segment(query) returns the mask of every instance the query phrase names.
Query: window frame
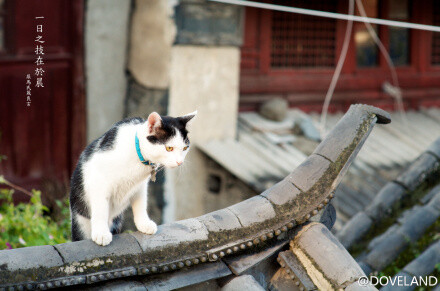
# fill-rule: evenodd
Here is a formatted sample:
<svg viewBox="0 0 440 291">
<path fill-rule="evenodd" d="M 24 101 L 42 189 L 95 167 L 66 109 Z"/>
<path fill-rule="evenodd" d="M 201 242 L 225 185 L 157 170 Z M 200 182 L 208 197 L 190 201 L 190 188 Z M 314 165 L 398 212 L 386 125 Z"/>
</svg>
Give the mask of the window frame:
<svg viewBox="0 0 440 291">
<path fill-rule="evenodd" d="M 425 49 L 428 51 L 426 63 L 426 71 L 431 71 L 437 72 L 435 71 L 440 71 L 440 64 L 432 64 L 432 48 L 433 36 L 434 32 L 424 32 L 424 36 L 426 39 L 427 48 Z M 433 13 L 434 15 L 434 2 L 435 0 L 432 1 L 427 1 L 430 2 L 425 4 L 429 6 L 428 7 L 429 11 L 433 11 L 425 21 L 428 24 L 434 25 Z"/>
<path fill-rule="evenodd" d="M 335 69 L 332 67 L 309 67 L 287 68 L 281 68 L 271 67 L 271 60 L 272 20 L 272 10 L 265 10 L 261 16 L 261 21 L 264 25 L 261 26 L 260 51 L 260 56 L 259 58 L 260 62 L 259 73 L 266 74 L 275 76 L 284 75 L 289 75 L 293 76 L 301 74 L 317 74 L 317 75 L 330 73 Z M 341 37 L 340 21 L 336 21 L 335 44 L 335 58 L 334 63 L 336 64 L 337 60 L 338 60 L 337 56 L 339 55 L 342 45 L 340 37 Z M 340 1 L 338 1 L 337 6 L 337 10 L 341 9 L 340 8 Z M 343 40 L 343 34 L 342 37 Z"/>
<path fill-rule="evenodd" d="M 378 66 L 374 67 L 358 67 L 356 60 L 356 45 L 354 39 L 354 32 L 352 35 L 347 58 L 352 58 L 351 66 L 349 66 L 345 72 L 363 75 L 389 74 L 388 64 L 382 52 L 378 48 Z M 409 65 L 397 66 L 395 68 L 398 73 L 417 73 L 417 54 L 419 50 L 419 47 L 415 45 L 415 35 L 414 30 L 410 29 L 409 32 Z M 378 25 L 378 35 L 387 51 L 389 52 L 389 26 Z M 389 1 L 385 0 L 379 0 L 379 18 L 388 19 L 389 11 Z M 408 21 L 411 22 L 415 20 L 414 5 L 414 1 L 409 0 L 409 8 L 410 13 Z"/>
<path fill-rule="evenodd" d="M 326 92 L 335 68 L 313 68 L 271 68 L 270 63 L 271 29 L 271 10 L 262 10 L 253 9 L 249 15 L 245 14 L 245 40 L 241 49 L 242 57 L 242 63 L 240 71 L 240 94 L 250 95 L 267 94 L 281 96 L 295 100 L 307 100 L 306 94 L 313 92 Z M 396 70 L 401 86 L 408 88 L 435 87 L 435 79 L 440 67 L 431 65 L 431 55 L 432 33 L 428 31 L 410 30 L 409 37 L 409 55 L 410 63 L 405 66 L 397 66 Z M 356 55 L 354 39 L 354 33 L 352 33 L 349 46 L 338 84 L 338 92 L 362 91 L 371 98 L 377 98 L 382 95 L 380 88 L 384 80 L 391 80 L 390 70 L 383 55 L 379 51 L 379 66 L 372 68 L 358 68 L 356 62 Z M 432 1 L 426 1 L 418 2 L 409 0 L 410 21 L 415 23 L 432 24 Z M 347 21 L 338 20 L 336 24 L 335 53 L 335 58 L 339 58 L 342 48 L 346 29 Z M 389 48 L 388 39 L 388 27 L 379 24 L 379 36 L 387 49 Z M 349 0 L 338 0 L 338 13 L 348 13 L 348 6 Z M 388 15 L 388 1 L 381 0 L 380 4 L 382 15 Z M 317 96 L 323 93 L 316 93 Z M 252 40 L 248 41 L 249 36 Z"/>
</svg>

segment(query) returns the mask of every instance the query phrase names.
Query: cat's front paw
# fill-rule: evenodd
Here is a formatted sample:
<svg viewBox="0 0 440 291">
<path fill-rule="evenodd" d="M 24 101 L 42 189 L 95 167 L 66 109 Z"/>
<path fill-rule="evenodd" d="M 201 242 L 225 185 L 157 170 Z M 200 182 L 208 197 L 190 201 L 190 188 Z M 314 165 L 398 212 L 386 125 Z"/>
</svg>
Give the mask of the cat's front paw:
<svg viewBox="0 0 440 291">
<path fill-rule="evenodd" d="M 157 231 L 157 226 L 155 222 L 151 220 L 145 220 L 141 223 L 139 223 L 136 225 L 138 230 L 143 233 L 148 234 L 155 234 Z"/>
<path fill-rule="evenodd" d="M 110 231 L 108 230 L 99 230 L 93 231 L 92 229 L 92 239 L 95 243 L 99 245 L 104 246 L 108 245 L 112 240 L 112 235 Z"/>
</svg>

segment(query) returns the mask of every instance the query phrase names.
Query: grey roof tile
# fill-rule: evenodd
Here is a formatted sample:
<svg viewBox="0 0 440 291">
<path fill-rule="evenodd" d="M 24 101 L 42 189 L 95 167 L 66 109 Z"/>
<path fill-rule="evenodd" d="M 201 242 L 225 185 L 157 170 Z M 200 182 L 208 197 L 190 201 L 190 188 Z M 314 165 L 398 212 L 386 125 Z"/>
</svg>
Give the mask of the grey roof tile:
<svg viewBox="0 0 440 291">
<path fill-rule="evenodd" d="M 254 224 L 263 222 L 276 216 L 276 214 L 272 205 L 265 197 L 260 196 L 256 196 L 241 202 L 227 208 L 230 210 L 237 216 L 242 226 L 249 226 Z"/>
<path fill-rule="evenodd" d="M 379 290 L 384 291 L 401 291 L 399 290 L 405 291 L 414 290 L 416 286 L 409 286 L 407 283 L 412 281 L 413 277 L 405 272 L 402 271 L 395 275 L 400 278 L 400 281 L 395 281 L 394 285 L 393 283 L 392 285 L 388 280 L 388 283 L 388 284 L 384 286 Z M 385 284 L 387 281 L 384 281 Z"/>
<path fill-rule="evenodd" d="M 63 265 L 63 260 L 53 246 L 46 245 L 44 246 L 39 246 L 22 248 L 0 251 L 0 284 L 6 284 L 12 282 L 20 282 L 33 281 L 34 279 L 38 280 L 42 278 L 60 276 L 59 268 Z"/>
<path fill-rule="evenodd" d="M 360 212 L 354 216 L 337 234 L 337 238 L 339 239 L 341 243 L 344 247 L 348 248 L 362 238 L 368 231 L 373 223 L 373 220 L 364 212 Z"/>
<path fill-rule="evenodd" d="M 398 232 L 393 232 L 383 239 L 381 243 L 379 244 L 372 250 L 368 254 L 363 260 L 375 270 L 381 270 L 389 264 L 407 247 L 408 243 L 407 239 L 402 233 Z"/>
<path fill-rule="evenodd" d="M 434 271 L 435 267 L 440 261 L 440 241 L 437 241 L 428 248 L 419 256 L 406 266 L 402 269 L 409 274 L 416 276 L 425 276 L 429 275 Z"/>
<path fill-rule="evenodd" d="M 318 155 L 311 155 L 309 158 L 293 171 L 286 179 L 288 181 L 292 183 L 302 191 L 305 192 L 309 191 L 318 181 L 328 169 L 331 163 L 330 161 L 323 157 Z"/>
<path fill-rule="evenodd" d="M 402 198 L 406 192 L 405 188 L 398 184 L 393 182 L 388 182 L 379 192 L 368 207 L 364 210 L 368 215 L 375 220 L 379 221 L 383 218 L 390 215 L 391 211 Z"/>
<path fill-rule="evenodd" d="M 86 274 L 97 269 L 102 270 L 107 270 L 120 268 L 139 263 L 139 256 L 143 253 L 137 242 L 131 235 L 128 234 L 114 235 L 112 242 L 106 246 L 100 246 L 90 240 L 86 240 L 56 245 L 54 246 L 62 256 L 65 264 L 61 269 L 65 275 L 79 275 Z"/>
<path fill-rule="evenodd" d="M 407 219 L 405 221 L 401 227 L 400 226 L 400 231 L 404 234 L 409 238 L 411 242 L 418 240 L 423 234 L 427 228 L 433 224 L 438 218 L 440 214 L 440 212 L 433 209 L 428 205 L 420 208 L 416 211 Z"/>
<path fill-rule="evenodd" d="M 361 261 L 360 263 L 359 261 L 359 265 L 366 275 L 369 276 L 373 271 L 373 270 L 369 265 L 364 262 Z"/>
<path fill-rule="evenodd" d="M 399 113 L 390 113 L 394 120 L 391 125 L 377 128 L 373 131 L 365 143 L 362 150 L 350 170 L 350 175 L 344 178 L 341 185 L 336 191 L 335 206 L 338 212 L 338 225 L 343 225 L 347 219 L 365 209 L 385 183 L 396 178 L 397 174 L 427 148 L 436 137 L 431 133 L 440 127 L 440 123 L 427 116 L 422 112 L 409 112 L 408 118 L 409 127 L 401 119 Z M 316 124 L 319 117 L 316 113 L 306 114 L 296 109 L 288 111 L 287 118 L 282 122 L 276 122 L 268 121 L 255 113 L 246 112 L 239 115 L 239 131 L 237 144 L 242 144 L 252 153 L 251 158 L 245 158 L 240 149 L 228 156 L 224 154 L 226 149 L 236 151 L 223 141 L 212 142 L 220 144 L 217 147 L 202 145 L 206 153 L 218 161 L 223 162 L 223 166 L 248 184 L 259 190 L 264 190 L 268 183 L 262 183 L 258 180 L 265 181 L 269 178 L 276 182 L 281 178 L 280 173 L 296 166 L 305 159 L 306 150 L 296 145 L 299 143 L 286 141 L 280 145 L 274 140 L 269 140 L 265 135 L 272 134 L 284 135 L 292 132 L 292 125 L 295 120 L 311 117 Z M 328 127 L 334 127 L 343 114 L 337 113 L 328 116 Z M 275 164 L 265 167 L 264 172 L 254 173 L 256 167 L 248 165 L 257 161 L 267 164 Z M 337 148 L 333 147 L 327 151 L 334 154 L 338 152 Z M 362 106 L 360 111 L 371 110 Z M 438 115 L 439 111 L 435 109 L 432 113 Z M 424 128 L 419 128 L 419 124 L 425 124 Z M 384 118 L 383 113 L 375 112 Z M 329 153 L 327 158 L 331 158 Z"/>
<path fill-rule="evenodd" d="M 365 113 L 367 111 L 365 107 L 356 105 L 353 105 L 349 108 L 354 110 L 348 112 L 332 129 L 330 134 L 318 145 L 313 153 L 321 155 L 334 162 L 338 159 L 342 152 L 346 150 L 357 137 L 359 133 L 359 129 L 366 125 L 363 123 L 374 123 L 375 120 Z M 358 116 L 358 118 L 353 118 L 353 116 Z M 389 115 L 385 111 L 384 114 Z"/>
<path fill-rule="evenodd" d="M 431 175 L 434 171 L 438 169 L 440 165 L 440 162 L 432 155 L 428 153 L 422 153 L 417 159 L 414 163 L 412 163 L 408 169 L 396 179 L 396 183 L 397 182 L 403 185 L 408 189 L 412 191 L 417 187 L 425 180 L 427 176 Z"/>
<path fill-rule="evenodd" d="M 302 263 L 306 260 L 325 275 L 326 279 L 330 281 L 332 286 L 336 288 L 345 287 L 346 282 L 352 282 L 365 275 L 360 267 L 347 251 L 333 235 L 324 225 L 317 223 L 311 223 L 302 229 L 291 242 L 291 250 L 298 258 Z M 305 269 L 311 266 L 308 264 Z"/>
<path fill-rule="evenodd" d="M 285 180 L 283 180 L 278 183 L 272 187 L 262 193 L 263 194 L 260 195 L 265 197 L 275 205 L 277 206 L 281 206 L 295 199 L 300 192 L 300 190 L 296 187 L 289 181 Z"/>
<path fill-rule="evenodd" d="M 235 275 L 239 275 L 245 272 L 262 261 L 268 258 L 288 244 L 288 241 L 279 241 L 274 244 L 259 252 L 241 254 L 235 255 L 228 257 L 223 258 L 223 260 L 228 266 Z"/>
<path fill-rule="evenodd" d="M 264 291 L 265 289 L 257 282 L 253 276 L 249 275 L 240 275 L 242 276 L 235 277 L 224 286 L 220 289 L 223 291 Z"/>
<path fill-rule="evenodd" d="M 405 223 L 406 221 L 406 220 L 410 219 L 415 212 L 419 210 L 418 209 L 422 207 L 421 205 L 414 205 L 413 207 L 405 210 L 401 213 L 400 217 L 397 218 L 397 221 L 400 225 Z"/>
<path fill-rule="evenodd" d="M 293 280 L 299 280 L 302 286 L 307 290 L 317 290 L 317 288 L 310 277 L 305 268 L 298 259 L 292 252 L 291 250 L 286 250 L 288 251 L 280 252 L 277 259 L 282 267 L 290 274 Z"/>
<path fill-rule="evenodd" d="M 370 291 L 379 290 L 376 288 L 372 285 L 371 284 L 367 285 L 360 285 L 357 281 L 352 283 L 343 290 L 348 291 Z"/>
<path fill-rule="evenodd" d="M 114 280 L 116 281 L 112 281 L 94 285 L 91 285 L 94 287 L 84 288 L 78 288 L 78 289 L 94 291 L 104 290 L 113 291 L 125 291 L 123 290 L 129 291 L 127 290 L 134 291 L 147 291 L 147 289 L 142 283 L 132 280 Z"/>
<path fill-rule="evenodd" d="M 420 199 L 421 203 L 425 204 L 431 201 L 434 197 L 435 196 L 439 193 L 440 193 L 440 182 L 438 185 L 433 188 L 424 196 Z M 439 206 L 435 208 L 440 208 L 440 205 L 437 205 Z M 440 201 L 438 201 L 439 204 L 440 202 Z M 436 203 L 438 203 L 437 202 L 433 202 Z"/>
<path fill-rule="evenodd" d="M 167 254 L 160 254 L 162 250 L 171 251 L 167 246 L 173 246 L 173 249 L 178 254 L 184 254 L 186 250 L 180 250 L 174 248 L 183 247 L 183 244 L 191 242 L 196 245 L 197 241 L 206 240 L 208 237 L 208 231 L 205 225 L 198 220 L 193 218 L 159 226 L 156 234 L 152 235 L 148 235 L 137 232 L 131 234 L 137 241 L 141 247 L 143 252 L 151 253 L 155 251 L 158 255 L 157 259 L 160 260 L 161 256 L 165 256 Z M 170 252 L 168 255 L 172 255 Z"/>
<path fill-rule="evenodd" d="M 429 202 L 428 205 L 429 205 L 435 209 L 440 210 L 440 187 L 435 187 L 434 190 L 438 191 L 432 198 Z M 440 186 L 440 183 L 439 185 Z"/>
<path fill-rule="evenodd" d="M 369 243 L 367 247 L 368 250 L 372 250 L 377 246 L 379 245 L 391 235 L 395 232 L 399 230 L 400 226 L 396 224 L 388 228 L 386 231 L 379 235 L 373 238 Z"/>
<path fill-rule="evenodd" d="M 427 150 L 427 152 L 429 152 L 433 154 L 439 159 L 440 159 L 440 138 L 437 139 L 437 140 L 433 142 Z"/>
<path fill-rule="evenodd" d="M 208 263 L 199 265 L 186 269 L 183 269 L 177 272 L 160 274 L 155 276 L 146 276 L 142 281 L 147 290 L 151 291 L 155 290 L 159 291 L 164 290 L 172 290 L 189 286 L 213 279 L 221 278 L 232 274 L 228 267 L 221 261 Z"/>
<path fill-rule="evenodd" d="M 227 230 L 231 230 L 236 229 L 242 227 L 236 215 L 227 208 L 212 212 L 196 218 L 198 220 L 204 224 L 209 232 L 215 232 Z"/>
</svg>

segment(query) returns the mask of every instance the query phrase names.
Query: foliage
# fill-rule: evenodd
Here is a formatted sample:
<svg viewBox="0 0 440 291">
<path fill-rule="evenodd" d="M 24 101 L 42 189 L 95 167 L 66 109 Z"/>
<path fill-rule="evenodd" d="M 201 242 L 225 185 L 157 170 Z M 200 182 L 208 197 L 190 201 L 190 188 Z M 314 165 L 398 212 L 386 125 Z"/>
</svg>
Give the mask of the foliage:
<svg viewBox="0 0 440 291">
<path fill-rule="evenodd" d="M 25 247 L 30 246 L 65 243 L 69 240 L 70 232 L 70 225 L 68 200 L 64 201 L 57 201 L 56 203 L 60 210 L 62 218 L 59 222 L 55 222 L 49 215 L 49 209 L 42 204 L 40 191 L 33 190 L 32 193 L 28 192 L 31 197 L 29 203 L 23 203 L 13 204 L 13 197 L 14 189 L 8 189 L 2 188 L 0 191 L 0 249 Z M 13 188 L 18 188 L 13 185 L 0 176 L 0 183 Z"/>
</svg>

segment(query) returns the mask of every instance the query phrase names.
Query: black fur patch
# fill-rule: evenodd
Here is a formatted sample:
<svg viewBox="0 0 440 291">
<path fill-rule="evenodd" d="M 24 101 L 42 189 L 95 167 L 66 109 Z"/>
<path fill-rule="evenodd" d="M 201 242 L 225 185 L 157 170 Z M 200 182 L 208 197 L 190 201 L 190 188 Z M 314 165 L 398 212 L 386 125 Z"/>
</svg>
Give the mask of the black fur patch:
<svg viewBox="0 0 440 291">
<path fill-rule="evenodd" d="M 80 227 L 76 219 L 76 216 L 72 214 L 71 225 L 71 229 L 72 241 L 79 241 L 84 239 L 80 230 Z"/>
<path fill-rule="evenodd" d="M 99 139 L 100 138 L 98 138 L 88 145 L 83 152 L 80 157 L 78 164 L 79 167 L 80 163 L 83 163 L 89 160 L 92 155 L 96 150 L 96 147 L 98 143 Z"/>
<path fill-rule="evenodd" d="M 112 149 L 116 139 L 119 127 L 122 125 L 127 124 L 138 124 L 144 122 L 145 120 L 141 118 L 137 117 L 133 118 L 127 118 L 120 121 L 116 123 L 111 128 L 98 139 L 100 140 L 99 147 L 100 150 L 104 151 Z"/>
<path fill-rule="evenodd" d="M 74 171 L 72 175 L 71 181 L 70 198 L 70 206 L 73 215 L 77 213 L 87 218 L 90 218 L 89 210 L 83 198 L 84 196 L 84 185 L 82 169 L 82 163 L 79 164 Z"/>
<path fill-rule="evenodd" d="M 119 128 L 116 126 L 114 126 L 103 135 L 100 139 L 99 149 L 103 151 L 107 150 L 112 149 L 116 139 L 117 133 Z"/>
<path fill-rule="evenodd" d="M 157 129 L 155 134 L 146 138 L 152 143 L 157 144 L 157 143 L 164 144 L 170 139 L 176 135 L 176 129 L 178 130 L 186 143 L 190 143 L 187 137 L 188 133 L 186 129 L 186 124 L 188 120 L 186 120 L 179 118 L 175 118 L 167 116 L 161 116 L 162 122 L 162 126 L 158 129 Z"/>
<path fill-rule="evenodd" d="M 112 224 L 111 230 L 110 230 L 113 235 L 121 233 L 123 224 L 123 214 L 125 213 L 121 213 L 121 214 L 113 219 Z"/>
</svg>

